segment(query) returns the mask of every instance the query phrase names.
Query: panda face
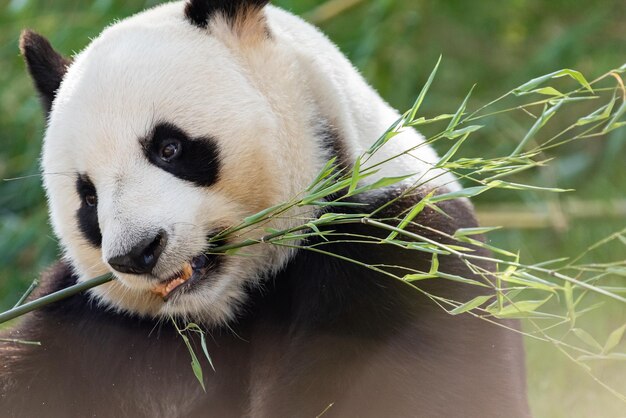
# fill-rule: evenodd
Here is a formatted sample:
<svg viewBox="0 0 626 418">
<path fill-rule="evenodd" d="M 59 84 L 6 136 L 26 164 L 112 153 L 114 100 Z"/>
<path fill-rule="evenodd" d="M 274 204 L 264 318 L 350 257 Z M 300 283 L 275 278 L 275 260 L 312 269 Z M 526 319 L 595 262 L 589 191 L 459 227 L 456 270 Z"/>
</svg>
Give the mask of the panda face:
<svg viewBox="0 0 626 418">
<path fill-rule="evenodd" d="M 44 38 L 27 30 L 19 43 L 49 118 L 43 147 L 42 170 L 53 225 L 67 261 L 81 281 L 113 271 L 117 280 L 90 290 L 97 300 L 108 307 L 133 314 L 157 317 L 177 316 L 217 324 L 229 320 L 245 301 L 246 287 L 256 285 L 282 268 L 292 255 L 294 250 L 263 244 L 247 247 L 235 255 L 211 256 L 209 240 L 221 231 L 266 208 L 294 199 L 311 184 L 332 155 L 348 166 L 401 117 L 363 79 L 342 54 L 324 35 L 297 17 L 267 4 L 267 0 L 189 0 L 162 5 L 110 26 L 70 63 L 55 51 Z M 377 172 L 365 181 L 374 181 L 382 177 L 412 176 L 417 181 L 454 190 L 459 187 L 453 175 L 436 168 L 438 157 L 413 128 L 398 133 L 360 168 L 376 165 Z M 273 218 L 255 229 L 241 230 L 227 238 L 233 242 L 261 238 L 267 228 L 281 230 L 300 225 L 315 209 L 300 206 Z"/>
<path fill-rule="evenodd" d="M 66 255 L 81 281 L 112 271 L 118 279 L 92 290 L 99 302 L 116 309 L 141 315 L 160 316 L 175 315 L 217 322 L 229 319 L 244 300 L 244 288 L 272 270 L 280 268 L 289 257 L 289 251 L 265 245 L 250 246 L 240 255 L 219 257 L 207 255 L 209 238 L 225 228 L 239 224 L 244 217 L 291 198 L 309 184 L 329 157 L 315 134 L 315 112 L 309 104 L 296 70 L 276 77 L 277 69 L 296 65 L 290 55 L 262 36 L 248 41 L 256 43 L 253 54 L 237 43 L 231 27 L 218 21 L 209 30 L 188 23 L 181 2 L 162 6 L 111 26 L 73 60 L 55 96 L 44 142 L 42 165 L 52 222 Z M 286 228 L 298 221 L 285 218 L 263 227 Z M 253 230 L 239 234 L 236 239 L 259 238 L 264 231 Z"/>
</svg>

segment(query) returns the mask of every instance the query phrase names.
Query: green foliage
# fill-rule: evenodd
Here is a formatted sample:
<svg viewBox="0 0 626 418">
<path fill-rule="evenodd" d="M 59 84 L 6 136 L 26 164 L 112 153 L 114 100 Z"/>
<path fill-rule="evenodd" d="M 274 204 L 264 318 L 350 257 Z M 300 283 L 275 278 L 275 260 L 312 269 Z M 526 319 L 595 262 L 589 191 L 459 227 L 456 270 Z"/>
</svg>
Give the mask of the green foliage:
<svg viewBox="0 0 626 418">
<path fill-rule="evenodd" d="M 192 344 L 194 336 L 200 339 L 202 351 L 212 370 L 215 371 L 215 369 L 207 348 L 205 331 L 198 325 L 194 323 L 188 323 L 181 329 L 175 319 L 171 317 L 171 321 L 178 333 L 183 340 L 190 355 L 191 359 L 191 368 L 196 378 L 204 391 L 206 392 L 203 375 L 203 369 Z"/>
</svg>

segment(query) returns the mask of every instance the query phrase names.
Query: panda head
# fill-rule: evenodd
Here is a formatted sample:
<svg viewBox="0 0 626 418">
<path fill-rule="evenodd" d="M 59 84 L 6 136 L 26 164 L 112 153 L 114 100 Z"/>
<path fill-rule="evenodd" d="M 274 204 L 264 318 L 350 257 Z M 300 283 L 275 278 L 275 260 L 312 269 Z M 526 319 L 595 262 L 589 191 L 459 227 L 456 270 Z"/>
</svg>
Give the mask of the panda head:
<svg viewBox="0 0 626 418">
<path fill-rule="evenodd" d="M 276 44 L 265 20 L 266 1 L 212 1 L 168 3 L 110 26 L 70 62 L 54 51 L 46 40 L 33 32 L 23 32 L 20 46 L 49 118 L 43 146 L 42 171 L 53 225 L 66 258 L 81 281 L 112 271 L 117 279 L 92 291 L 102 304 L 121 311 L 152 317 L 174 315 L 218 323 L 229 319 L 244 300 L 245 288 L 289 260 L 289 251 L 267 245 L 250 246 L 238 255 L 223 257 L 207 256 L 209 239 L 226 228 L 239 224 L 244 217 L 293 197 L 310 183 L 329 158 L 328 147 L 319 140 L 319 122 L 290 49 Z M 293 225 L 298 216 L 286 216 L 263 226 L 282 229 Z M 261 237 L 262 229 L 238 233 L 236 240 Z"/>
</svg>

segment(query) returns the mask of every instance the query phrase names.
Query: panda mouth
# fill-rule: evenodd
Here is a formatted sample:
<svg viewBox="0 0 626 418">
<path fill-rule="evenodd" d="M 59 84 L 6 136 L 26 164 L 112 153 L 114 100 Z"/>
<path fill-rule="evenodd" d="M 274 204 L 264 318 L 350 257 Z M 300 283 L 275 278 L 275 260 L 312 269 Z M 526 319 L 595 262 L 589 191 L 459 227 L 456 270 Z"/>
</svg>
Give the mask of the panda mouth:
<svg viewBox="0 0 626 418">
<path fill-rule="evenodd" d="M 214 254 L 203 254 L 194 257 L 191 261 L 185 263 L 181 270 L 172 276 L 159 282 L 152 290 L 153 293 L 160 297 L 166 302 L 176 295 L 182 293 L 186 292 L 207 276 L 209 272 L 217 267 L 218 256 Z"/>
</svg>

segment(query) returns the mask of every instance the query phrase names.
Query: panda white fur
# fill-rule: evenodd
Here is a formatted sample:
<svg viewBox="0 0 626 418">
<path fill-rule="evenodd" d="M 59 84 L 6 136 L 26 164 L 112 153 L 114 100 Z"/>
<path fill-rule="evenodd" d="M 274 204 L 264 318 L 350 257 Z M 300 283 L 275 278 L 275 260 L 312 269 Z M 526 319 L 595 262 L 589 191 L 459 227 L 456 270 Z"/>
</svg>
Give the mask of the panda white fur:
<svg viewBox="0 0 626 418">
<path fill-rule="evenodd" d="M 375 416 L 527 416 L 522 346 L 514 332 L 468 316 L 452 317 L 419 293 L 390 278 L 337 258 L 270 245 L 249 246 L 241 256 L 207 256 L 207 238 L 256 212 L 289 199 L 306 188 L 332 156 L 348 166 L 399 118 L 324 35 L 298 18 L 263 1 L 189 1 L 164 4 L 110 26 L 71 62 L 55 52 L 46 40 L 33 32 L 24 32 L 20 46 L 49 117 L 41 161 L 52 223 L 65 254 L 61 262 L 44 275 L 37 296 L 112 271 L 117 280 L 32 314 L 8 332 L 9 337 L 41 341 L 42 347 L 6 344 L 0 345 L 0 409 L 12 416 L 247 416 L 256 417 Z M 413 174 L 426 186 L 386 208 L 380 218 L 396 216 L 431 190 L 453 190 L 459 187 L 453 175 L 433 168 L 438 156 L 426 144 L 382 167 L 377 177 Z M 170 315 L 199 323 L 210 333 L 209 348 L 216 371 L 205 372 L 206 394 L 191 373 L 187 351 L 168 319 Z M 428 269 L 430 255 L 365 244 L 343 244 L 340 235 L 325 250 L 365 262 Z M 471 207 L 465 200 L 442 203 L 447 217 L 429 209 L 420 214 L 421 233 L 442 240 L 427 227 L 448 232 L 475 225 Z M 376 154 L 370 165 L 424 142 L 414 130 L 404 130 Z M 479 293 L 475 287 L 429 281 L 427 290 L 455 300 L 467 300 Z M 355 198 L 373 209 L 401 195 L 401 185 Z M 295 209 L 265 227 L 283 229 L 300 223 L 311 207 Z M 163 297 L 153 289 L 173 281 L 187 264 L 193 266 L 193 277 Z M 473 275 L 459 258 L 442 257 L 441 269 L 466 276 Z M 381 234 L 365 225 L 335 227 L 338 234 Z M 236 239 L 259 238 L 263 231 L 251 230 Z"/>
</svg>

